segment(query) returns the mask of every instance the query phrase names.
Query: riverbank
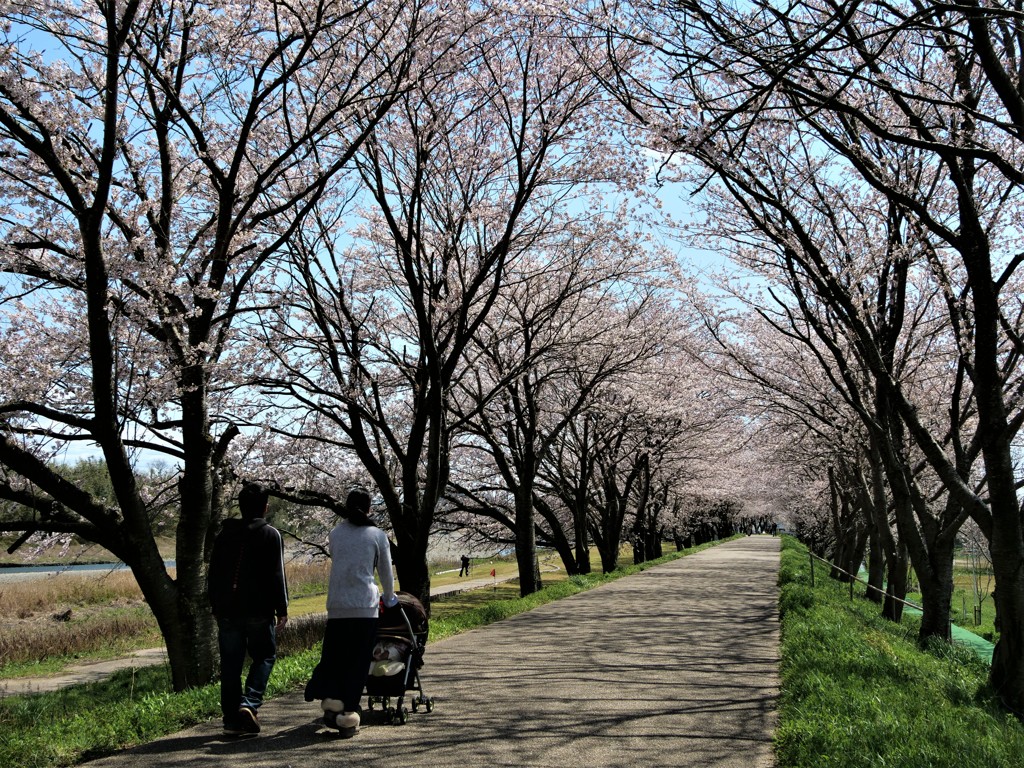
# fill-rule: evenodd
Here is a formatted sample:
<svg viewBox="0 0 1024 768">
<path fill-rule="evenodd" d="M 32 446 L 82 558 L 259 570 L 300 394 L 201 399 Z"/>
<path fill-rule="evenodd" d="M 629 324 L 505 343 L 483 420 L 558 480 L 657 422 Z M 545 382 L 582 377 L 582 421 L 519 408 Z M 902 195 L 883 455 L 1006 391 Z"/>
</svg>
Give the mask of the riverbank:
<svg viewBox="0 0 1024 768">
<path fill-rule="evenodd" d="M 97 569 L 66 569 L 0 576 L 0 678 L 46 677 L 64 673 L 68 667 L 104 662 L 161 644 L 159 629 L 129 569 L 105 567 Z M 329 562 L 322 560 L 310 563 L 299 557 L 286 563 L 291 599 L 290 612 L 293 618 L 325 611 Z M 459 571 L 441 564 L 432 577 L 432 591 L 436 595 L 507 581 L 517 575 L 517 564 L 511 557 L 475 561 L 471 579 L 459 575 Z M 541 567 L 546 582 L 564 578 L 558 558 L 550 551 L 541 555 Z"/>
</svg>

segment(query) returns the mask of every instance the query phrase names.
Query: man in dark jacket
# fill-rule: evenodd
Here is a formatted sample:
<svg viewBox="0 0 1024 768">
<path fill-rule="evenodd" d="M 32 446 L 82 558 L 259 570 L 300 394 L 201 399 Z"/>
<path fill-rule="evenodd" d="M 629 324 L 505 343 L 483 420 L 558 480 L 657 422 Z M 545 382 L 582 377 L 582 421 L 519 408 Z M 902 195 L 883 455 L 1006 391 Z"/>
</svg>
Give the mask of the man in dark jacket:
<svg viewBox="0 0 1024 768">
<path fill-rule="evenodd" d="M 288 598 L 283 556 L 283 541 L 280 533 L 263 518 L 267 510 L 268 492 L 259 485 L 250 483 L 243 486 L 238 499 L 242 519 L 226 519 L 214 543 L 209 570 L 208 593 L 214 615 L 218 623 L 218 638 L 221 661 L 221 704 L 225 732 L 237 734 L 258 733 L 260 728 L 257 716 L 276 657 L 276 632 L 286 625 Z M 252 659 L 243 690 L 241 676 L 247 653 Z"/>
</svg>

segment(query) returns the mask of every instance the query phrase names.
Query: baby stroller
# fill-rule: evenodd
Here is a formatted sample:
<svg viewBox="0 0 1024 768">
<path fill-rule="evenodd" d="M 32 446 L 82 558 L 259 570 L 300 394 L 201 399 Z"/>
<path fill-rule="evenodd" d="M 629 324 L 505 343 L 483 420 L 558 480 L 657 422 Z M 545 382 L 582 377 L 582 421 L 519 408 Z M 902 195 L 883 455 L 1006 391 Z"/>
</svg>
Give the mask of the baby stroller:
<svg viewBox="0 0 1024 768">
<path fill-rule="evenodd" d="M 419 675 L 429 628 L 426 612 L 421 602 L 413 594 L 398 591 L 398 604 L 390 608 L 382 608 L 378 621 L 377 641 L 365 686 L 368 710 L 373 710 L 377 704 L 382 707 L 387 722 L 400 725 L 407 721 L 408 711 L 403 704 L 406 691 L 415 691 L 411 703 L 413 713 L 422 705 L 428 713 L 433 710 L 434 698 L 424 696 Z"/>
</svg>

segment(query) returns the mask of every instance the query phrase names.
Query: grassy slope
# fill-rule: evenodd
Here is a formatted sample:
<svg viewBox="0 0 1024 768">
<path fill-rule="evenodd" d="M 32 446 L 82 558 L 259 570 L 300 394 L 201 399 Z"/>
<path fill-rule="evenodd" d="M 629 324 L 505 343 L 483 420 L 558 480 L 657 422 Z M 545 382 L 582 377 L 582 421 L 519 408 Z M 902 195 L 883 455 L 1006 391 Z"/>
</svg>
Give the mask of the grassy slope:
<svg viewBox="0 0 1024 768">
<path fill-rule="evenodd" d="M 783 551 L 780 604 L 782 620 L 782 695 L 776 743 L 779 768 L 852 768 L 894 766 L 901 768 L 1007 768 L 1024 764 L 1024 725 L 998 708 L 986 687 L 987 668 L 969 652 L 943 644 L 922 652 L 916 644 L 916 627 L 912 622 L 899 626 L 880 618 L 878 605 L 860 599 L 850 603 L 847 587 L 818 575 L 814 589 L 810 585 L 807 551 L 787 537 Z"/>
</svg>

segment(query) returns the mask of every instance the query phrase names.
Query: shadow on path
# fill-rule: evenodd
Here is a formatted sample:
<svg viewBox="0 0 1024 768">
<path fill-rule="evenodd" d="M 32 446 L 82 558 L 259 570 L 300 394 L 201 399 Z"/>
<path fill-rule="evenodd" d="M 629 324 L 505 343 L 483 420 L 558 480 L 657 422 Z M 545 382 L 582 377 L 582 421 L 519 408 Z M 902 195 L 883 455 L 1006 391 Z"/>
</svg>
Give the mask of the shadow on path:
<svg viewBox="0 0 1024 768">
<path fill-rule="evenodd" d="M 428 646 L 422 676 L 424 691 L 436 701 L 433 713 L 411 713 L 405 726 L 384 725 L 379 712 L 367 712 L 359 735 L 345 741 L 320 725 L 320 711 L 297 692 L 268 702 L 260 712 L 264 731 L 255 738 L 222 737 L 218 721 L 205 724 L 124 753 L 87 763 L 92 768 L 215 766 L 361 765 L 370 766 L 508 766 L 538 768 L 598 768 L 680 766 L 723 768 L 770 768 L 773 764 L 771 744 L 778 693 L 779 644 L 777 606 L 778 538 L 755 536 L 727 543 L 488 626 Z"/>
</svg>

